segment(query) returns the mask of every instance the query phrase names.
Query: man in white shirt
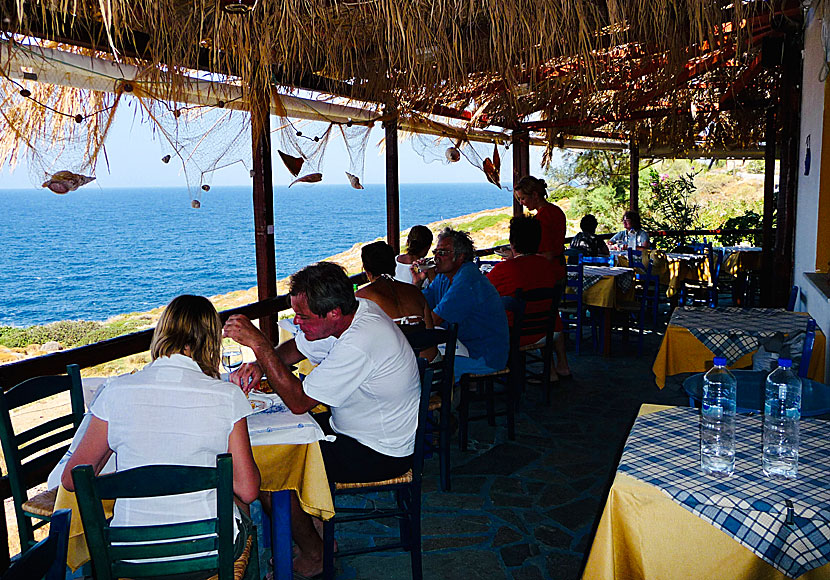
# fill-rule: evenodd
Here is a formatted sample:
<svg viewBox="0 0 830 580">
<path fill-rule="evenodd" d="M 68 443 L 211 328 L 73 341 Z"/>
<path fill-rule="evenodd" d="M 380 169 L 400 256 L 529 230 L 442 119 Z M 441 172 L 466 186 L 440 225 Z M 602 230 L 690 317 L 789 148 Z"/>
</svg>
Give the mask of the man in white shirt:
<svg viewBox="0 0 830 580">
<path fill-rule="evenodd" d="M 399 476 L 410 468 L 414 444 L 420 387 L 416 358 L 404 335 L 384 312 L 371 301 L 355 298 L 352 285 L 342 268 L 334 263 L 321 262 L 307 267 L 292 276 L 290 287 L 291 302 L 300 331 L 297 336 L 274 349 L 266 337 L 244 316 L 231 316 L 225 325 L 224 334 L 251 348 L 257 357 L 257 363 L 245 365 L 231 379 L 248 390 L 258 383 L 264 371 L 270 383 L 293 413 L 303 413 L 323 402 L 331 408 L 331 418 L 321 426 L 338 437 L 334 442 L 320 442 L 329 481 L 348 482 L 377 481 Z M 311 518 L 301 510 L 296 496 L 292 496 L 292 530 L 300 552 L 294 562 L 295 571 L 307 577 L 322 572 L 322 543 Z M 317 365 L 302 382 L 294 376 L 289 367 L 305 358 Z"/>
</svg>

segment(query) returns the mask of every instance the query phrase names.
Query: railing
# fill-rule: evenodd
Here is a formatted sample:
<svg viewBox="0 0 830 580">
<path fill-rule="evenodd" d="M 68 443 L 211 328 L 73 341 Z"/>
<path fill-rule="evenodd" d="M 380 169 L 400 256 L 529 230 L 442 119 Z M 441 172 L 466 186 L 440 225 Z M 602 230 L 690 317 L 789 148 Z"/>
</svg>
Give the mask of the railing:
<svg viewBox="0 0 830 580">
<path fill-rule="evenodd" d="M 65 373 L 67 364 L 78 364 L 81 368 L 85 368 L 119 359 L 127 356 L 144 352 L 149 349 L 154 329 L 149 329 L 92 344 L 65 350 L 0 366 L 0 386 L 5 391 L 28 378 L 36 376 Z M 281 295 L 276 297 L 221 312 L 220 315 L 223 322 L 229 317 L 236 314 L 243 314 L 252 319 L 258 319 L 267 315 L 275 315 L 290 309 L 290 300 L 288 295 Z M 45 468 L 28 475 L 29 486 L 33 486 L 45 480 L 51 468 Z M 11 495 L 8 477 L 4 474 L 0 479 L 0 500 L 9 499 Z M 4 544 L 8 545 L 8 533 L 4 513 L 0 522 L 0 547 Z M 0 572 L 9 566 L 8 550 L 0 550 Z M 364 273 L 350 277 L 351 283 L 362 284 L 367 280 Z"/>
</svg>

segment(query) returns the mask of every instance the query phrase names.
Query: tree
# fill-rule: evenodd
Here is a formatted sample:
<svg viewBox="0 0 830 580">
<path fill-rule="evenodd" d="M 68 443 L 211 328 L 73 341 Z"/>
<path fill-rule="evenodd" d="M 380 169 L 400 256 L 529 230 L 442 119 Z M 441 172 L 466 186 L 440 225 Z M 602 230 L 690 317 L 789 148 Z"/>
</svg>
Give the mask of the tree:
<svg viewBox="0 0 830 580">
<path fill-rule="evenodd" d="M 649 169 L 649 182 L 650 194 L 646 195 L 641 206 L 643 227 L 648 230 L 686 230 L 699 228 L 700 224 L 698 205 L 695 200 L 696 187 L 694 179 L 698 172 L 691 171 L 672 179 L 666 174 L 661 175 L 653 169 Z M 688 236 L 680 235 L 660 237 L 655 240 L 657 247 L 670 248 L 677 244 L 685 246 Z"/>
</svg>

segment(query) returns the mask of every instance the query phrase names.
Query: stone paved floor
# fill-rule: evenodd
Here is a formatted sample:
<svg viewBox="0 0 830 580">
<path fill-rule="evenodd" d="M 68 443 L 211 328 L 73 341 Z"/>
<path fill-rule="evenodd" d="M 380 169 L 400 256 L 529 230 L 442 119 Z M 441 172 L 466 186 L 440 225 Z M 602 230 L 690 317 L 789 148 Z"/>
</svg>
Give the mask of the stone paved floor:
<svg viewBox="0 0 830 580">
<path fill-rule="evenodd" d="M 529 385 L 517 417 L 516 441 L 508 441 L 503 417 L 492 428 L 482 421 L 471 424 L 471 450 L 461 453 L 453 440 L 452 467 L 452 493 L 439 492 L 437 456 L 425 462 L 422 521 L 424 577 L 428 579 L 449 578 L 483 580 L 493 578 L 537 579 L 548 578 L 567 580 L 579 578 L 623 444 L 640 405 L 645 402 L 684 405 L 689 401 L 682 394 L 682 377 L 671 378 L 663 391 L 656 387 L 651 368 L 663 331 L 647 335 L 644 356 L 636 357 L 636 340 L 625 346 L 618 336 L 612 341 L 612 357 L 569 353 L 574 379 L 556 388 L 551 407 L 543 407 L 537 386 Z M 362 555 L 337 560 L 339 578 L 365 580 L 410 577 L 409 554 L 392 552 Z M 384 534 L 397 531 L 375 523 L 366 523 L 348 532 L 337 532 L 341 546 L 365 545 Z"/>
</svg>

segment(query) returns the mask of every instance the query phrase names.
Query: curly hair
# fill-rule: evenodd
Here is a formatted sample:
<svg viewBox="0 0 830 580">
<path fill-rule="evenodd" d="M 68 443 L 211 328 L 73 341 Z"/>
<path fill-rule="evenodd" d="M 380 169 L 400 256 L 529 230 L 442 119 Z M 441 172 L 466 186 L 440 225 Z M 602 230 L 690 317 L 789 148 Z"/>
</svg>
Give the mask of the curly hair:
<svg viewBox="0 0 830 580">
<path fill-rule="evenodd" d="M 448 238 L 452 240 L 454 258 L 464 257 L 464 262 L 472 262 L 475 257 L 475 248 L 471 237 L 469 233 L 461 231 L 457 231 L 447 227 L 438 234 L 438 241 Z"/>
</svg>

